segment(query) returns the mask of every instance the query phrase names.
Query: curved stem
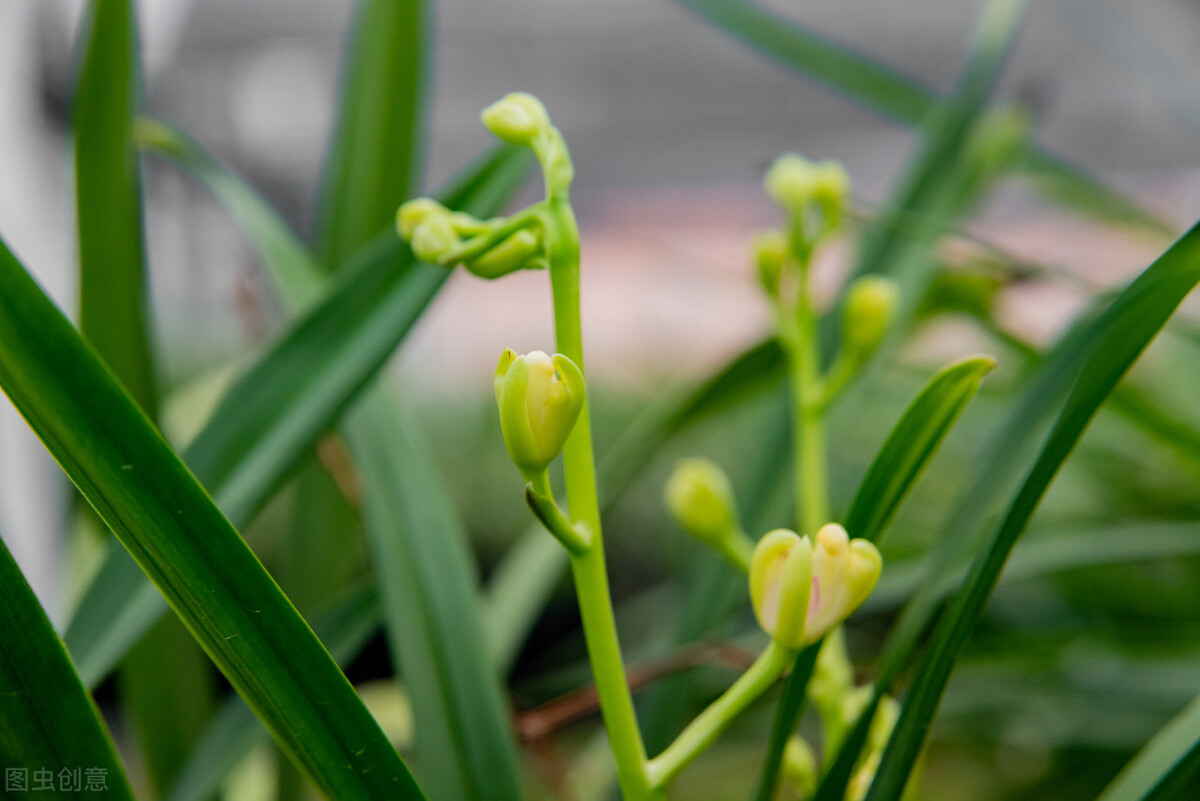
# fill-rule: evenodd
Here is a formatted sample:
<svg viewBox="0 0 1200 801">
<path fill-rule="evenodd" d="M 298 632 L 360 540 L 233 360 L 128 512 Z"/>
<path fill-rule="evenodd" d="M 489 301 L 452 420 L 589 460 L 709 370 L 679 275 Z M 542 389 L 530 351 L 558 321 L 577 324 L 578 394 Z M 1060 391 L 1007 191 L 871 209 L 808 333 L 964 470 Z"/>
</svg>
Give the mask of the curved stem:
<svg viewBox="0 0 1200 801">
<path fill-rule="evenodd" d="M 736 717 L 773 684 L 795 658 L 796 652 L 772 642 L 749 669 L 722 695 L 693 720 L 670 746 L 647 764 L 651 785 L 656 788 L 663 787 L 705 750 L 713 744 Z"/>
<path fill-rule="evenodd" d="M 591 545 L 584 553 L 572 556 L 571 564 L 588 652 L 603 718 L 616 764 L 619 782 L 626 801 L 653 801 L 661 796 L 651 787 L 646 770 L 646 755 L 626 677 L 612 607 L 603 546 L 590 425 L 590 405 L 587 401 L 562 451 L 569 515 L 591 532 Z M 579 250 L 577 225 L 564 189 L 547 199 L 543 220 L 552 287 L 557 349 L 585 372 L 579 302 Z"/>
</svg>

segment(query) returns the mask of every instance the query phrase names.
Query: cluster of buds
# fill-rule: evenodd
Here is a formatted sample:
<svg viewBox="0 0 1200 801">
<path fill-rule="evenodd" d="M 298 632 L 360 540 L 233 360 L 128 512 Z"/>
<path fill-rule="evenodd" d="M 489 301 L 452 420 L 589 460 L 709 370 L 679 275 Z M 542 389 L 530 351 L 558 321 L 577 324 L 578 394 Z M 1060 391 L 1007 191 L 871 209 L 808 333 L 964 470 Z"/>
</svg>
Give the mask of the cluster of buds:
<svg viewBox="0 0 1200 801">
<path fill-rule="evenodd" d="M 486 108 L 480 116 L 484 126 L 498 138 L 507 143 L 530 148 L 538 158 L 543 171 L 548 196 L 565 196 L 574 177 L 574 169 L 563 138 L 557 128 L 553 126 L 545 108 L 539 99 L 529 93 L 517 92 L 507 95 Z"/>
<path fill-rule="evenodd" d="M 397 230 L 402 239 L 410 243 L 415 256 L 422 261 L 451 267 L 461 262 L 471 273 L 483 278 L 492 279 L 523 269 L 538 269 L 546 266 L 541 238 L 536 229 L 525 227 L 512 228 L 511 222 L 505 218 L 483 221 L 462 212 L 452 211 L 433 199 L 422 197 L 404 203 L 397 212 Z"/>
<path fill-rule="evenodd" d="M 843 167 L 836 162 L 826 161 L 815 163 L 793 153 L 788 153 L 776 159 L 764 178 L 764 190 L 773 200 L 786 210 L 794 225 L 812 241 L 839 227 L 850 191 L 850 181 Z M 813 234 L 807 233 L 810 228 L 815 229 Z"/>
<path fill-rule="evenodd" d="M 819 528 L 814 541 L 785 529 L 777 529 L 765 535 L 755 548 L 750 564 L 750 588 L 752 604 L 760 626 L 780 645 L 789 649 L 798 649 L 816 642 L 860 606 L 874 588 L 882 569 L 882 560 L 876 547 L 864 539 L 851 539 L 840 525 L 831 523 Z"/>
<path fill-rule="evenodd" d="M 579 417 L 585 403 L 586 393 L 583 375 L 575 363 L 560 353 L 552 357 L 541 351 L 520 355 L 507 348 L 502 354 L 495 372 L 493 385 L 500 414 L 502 434 L 511 458 L 528 482 L 536 483 L 559 454 Z"/>
<path fill-rule="evenodd" d="M 677 463 L 665 486 L 664 499 L 668 510 L 680 526 L 693 537 L 714 548 L 737 567 L 747 570 L 753 546 L 739 524 L 733 490 L 728 478 L 718 465 L 706 459 L 688 458 Z"/>
</svg>

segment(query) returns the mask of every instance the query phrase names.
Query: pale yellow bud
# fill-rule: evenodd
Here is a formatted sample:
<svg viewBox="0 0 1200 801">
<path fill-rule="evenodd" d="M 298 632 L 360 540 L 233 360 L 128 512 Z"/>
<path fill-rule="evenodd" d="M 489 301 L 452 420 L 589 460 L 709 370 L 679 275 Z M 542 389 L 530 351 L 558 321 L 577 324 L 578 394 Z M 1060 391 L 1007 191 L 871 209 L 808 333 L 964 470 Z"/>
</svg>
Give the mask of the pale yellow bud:
<svg viewBox="0 0 1200 801">
<path fill-rule="evenodd" d="M 509 143 L 528 146 L 540 134 L 550 128 L 550 120 L 544 105 L 535 97 L 527 93 L 518 92 L 509 94 L 486 108 L 481 115 L 483 124 L 497 137 Z"/>
<path fill-rule="evenodd" d="M 758 233 L 754 241 L 754 254 L 759 280 L 765 291 L 773 297 L 778 294 L 780 280 L 789 249 L 786 236 L 781 231 L 771 230 Z"/>
<path fill-rule="evenodd" d="M 505 350 L 499 361 L 494 379 L 494 387 L 499 408 L 502 433 L 511 458 L 528 481 L 532 481 L 542 473 L 561 451 L 583 408 L 586 392 L 582 374 L 571 360 L 559 353 L 551 357 L 538 350 L 520 357 L 510 350 Z"/>
<path fill-rule="evenodd" d="M 764 178 L 764 188 L 768 196 L 784 207 L 793 212 L 799 212 L 814 199 L 817 188 L 818 171 L 811 162 L 795 153 L 786 153 L 775 160 Z"/>
<path fill-rule="evenodd" d="M 718 546 L 733 536 L 738 526 L 732 486 L 724 472 L 713 462 L 700 458 L 690 458 L 679 461 L 667 482 L 664 493 L 667 508 L 678 523 L 691 535 L 711 545 Z"/>
<path fill-rule="evenodd" d="M 868 355 L 878 347 L 891 323 L 899 297 L 898 286 L 893 280 L 882 276 L 869 275 L 858 279 L 848 289 L 843 318 L 843 336 L 846 347 L 857 356 Z"/>
</svg>

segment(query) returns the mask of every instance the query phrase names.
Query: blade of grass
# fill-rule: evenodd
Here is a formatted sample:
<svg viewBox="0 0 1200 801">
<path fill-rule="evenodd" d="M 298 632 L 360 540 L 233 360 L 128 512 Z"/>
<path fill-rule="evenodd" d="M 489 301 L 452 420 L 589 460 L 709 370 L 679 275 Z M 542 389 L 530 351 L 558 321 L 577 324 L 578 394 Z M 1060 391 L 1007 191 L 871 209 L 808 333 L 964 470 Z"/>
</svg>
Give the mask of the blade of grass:
<svg viewBox="0 0 1200 801">
<path fill-rule="evenodd" d="M 85 768 L 100 771 L 107 788 L 106 798 L 130 801 L 134 798 L 108 732 L 91 697 L 81 683 L 64 646 L 4 544 L 0 540 L 0 615 L 5 622 L 5 634 L 0 639 L 0 760 L 6 768 L 6 788 L 23 795 L 12 782 L 14 770 L 27 780 L 27 790 L 36 786 L 29 777 L 34 770 L 49 770 L 56 787 L 62 770 L 72 774 Z"/>
<path fill-rule="evenodd" d="M 944 100 L 923 84 L 869 58 L 837 44 L 747 0 L 675 0 L 681 5 L 786 67 L 815 79 L 872 110 L 911 126 L 921 124 Z M 1136 225 L 1166 235 L 1172 235 L 1172 227 L 1119 195 L 1073 165 L 1041 150 L 1031 148 L 1023 158 L 1024 170 L 1053 198 L 1101 220 Z"/>
<path fill-rule="evenodd" d="M 324 794 L 341 799 L 424 798 L 414 780 L 332 659 L 208 495 L 59 311 L 5 248 L 0 256 L 0 385 L 85 497 L 156 584 L 220 670 L 270 730 L 282 748 Z"/>
<path fill-rule="evenodd" d="M 964 359 L 939 371 L 907 408 L 869 468 L 845 517 L 845 528 L 854 537 L 877 542 L 902 501 L 948 432 L 977 391 L 983 378 L 995 365 L 995 360 L 985 355 Z"/>
<path fill-rule="evenodd" d="M 894 801 L 901 796 L 933 718 L 957 656 L 967 640 L 991 592 L 1011 548 L 1033 514 L 1046 489 L 1079 440 L 1096 411 L 1188 293 L 1200 279 L 1200 226 L 1193 227 L 1127 288 L 1089 329 L 1088 345 L 1071 392 L 1034 465 L 985 548 L 975 560 L 966 581 L 937 626 L 931 642 L 918 667 L 912 687 L 867 797 L 867 801 Z"/>
<path fill-rule="evenodd" d="M 483 648 L 484 638 L 477 611 L 477 581 L 467 554 L 467 536 L 434 473 L 434 468 L 401 428 L 394 402 L 376 386 L 367 389 L 340 427 L 365 486 L 366 530 L 383 591 L 385 619 L 393 656 L 411 691 L 425 782 L 434 797 L 473 799 L 517 799 L 521 795 L 515 744 L 501 700 L 502 689 Z M 300 252 L 299 244 L 259 250 L 286 305 L 294 308 L 321 279 L 311 280 L 311 263 L 281 264 L 275 257 Z M 286 227 L 272 214 L 259 213 L 242 224 L 249 229 L 266 222 L 266 231 L 254 241 L 272 242 Z"/>
<path fill-rule="evenodd" d="M 1185 798 L 1184 791 L 1195 788 L 1195 779 L 1200 773 L 1200 696 L 1198 696 L 1147 743 L 1098 797 L 1095 801 L 1164 801 Z"/>
<path fill-rule="evenodd" d="M 430 10 L 425 0 L 361 0 L 357 6 L 346 45 L 337 121 L 325 163 L 317 223 L 317 249 L 327 266 L 336 267 L 391 221 L 397 207 L 419 187 L 423 165 L 428 46 L 433 40 L 429 33 Z"/>
<path fill-rule="evenodd" d="M 269 734 L 242 700 L 235 696 L 227 700 L 212 718 L 171 787 L 162 795 L 163 801 L 202 801 L 213 796 L 230 770 L 248 753 L 269 738 Z M 359 653 L 379 627 L 381 614 L 377 588 L 372 583 L 357 583 L 342 592 L 313 615 L 313 630 L 339 664 L 344 666 Z"/>
<path fill-rule="evenodd" d="M 394 234 L 384 233 L 356 255 L 326 297 L 231 387 L 208 424 L 188 448 L 183 457 L 230 519 L 245 525 L 386 358 L 445 280 L 446 271 L 412 262 L 411 255 Z M 132 643 L 165 609 L 153 588 L 123 553 L 113 552 L 87 590 L 64 637 L 87 683 L 98 682 Z M 497 208 L 526 175 L 527 156 L 514 149 L 498 149 L 473 166 L 442 195 L 446 202 L 486 214 Z"/>
</svg>

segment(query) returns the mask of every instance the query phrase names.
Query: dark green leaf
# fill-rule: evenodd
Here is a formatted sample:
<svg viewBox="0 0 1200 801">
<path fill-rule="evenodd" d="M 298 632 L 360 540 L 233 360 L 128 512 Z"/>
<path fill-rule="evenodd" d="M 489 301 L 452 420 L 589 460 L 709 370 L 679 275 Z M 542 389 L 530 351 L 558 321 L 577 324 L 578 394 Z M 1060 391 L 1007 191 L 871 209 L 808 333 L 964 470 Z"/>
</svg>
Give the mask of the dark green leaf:
<svg viewBox="0 0 1200 801">
<path fill-rule="evenodd" d="M 1101 404 L 1200 278 L 1200 224 L 1189 231 L 1139 277 L 1135 280 L 1088 330 L 1087 347 L 1071 392 L 1035 463 L 999 525 L 973 564 L 965 583 L 937 627 L 919 666 L 901 715 L 866 801 L 893 801 L 900 798 L 931 723 L 957 657 L 983 609 L 1011 549 L 1061 465 L 1066 460 Z"/>
<path fill-rule="evenodd" d="M 267 726 L 286 753 L 326 795 L 341 799 L 424 798 L 412 777 L 332 659 L 208 495 L 71 326 L 6 249 L 0 253 L 0 385 L 88 501 L 147 573 L 232 685 Z"/>
<path fill-rule="evenodd" d="M 0 614 L 5 623 L 5 634 L 0 639 L 0 763 L 6 770 L 6 784 L 11 790 L 9 771 L 24 771 L 28 789 L 36 786 L 33 770 L 51 770 L 53 786 L 60 786 L 60 770 L 79 777 L 79 789 L 83 790 L 83 770 L 100 770 L 108 791 L 104 798 L 134 800 L 109 735 L 92 700 L 77 675 L 60 639 L 4 544 L 0 540 Z M 59 797 L 54 793 L 28 791 L 17 793 L 22 797 L 38 798 Z"/>
</svg>

